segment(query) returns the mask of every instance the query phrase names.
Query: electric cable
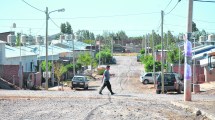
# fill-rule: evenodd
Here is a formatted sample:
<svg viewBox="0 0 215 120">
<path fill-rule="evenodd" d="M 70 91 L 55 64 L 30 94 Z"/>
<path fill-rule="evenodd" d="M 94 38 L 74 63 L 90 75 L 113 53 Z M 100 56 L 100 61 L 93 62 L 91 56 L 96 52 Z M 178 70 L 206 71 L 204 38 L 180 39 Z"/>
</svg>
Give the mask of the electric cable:
<svg viewBox="0 0 215 120">
<path fill-rule="evenodd" d="M 49 17 L 49 18 L 54 25 L 58 28 L 60 28 L 60 26 L 55 23 L 52 18 Z"/>
<path fill-rule="evenodd" d="M 170 14 L 176 7 L 180 1 L 181 0 L 178 0 L 178 1 L 174 7 L 168 12 L 166 12 L 168 13 L 164 15 L 166 15 Z"/>
<path fill-rule="evenodd" d="M 173 0 L 170 0 L 170 1 L 165 8 L 164 11 L 166 10 L 172 1 Z"/>
<path fill-rule="evenodd" d="M 202 2 L 206 2 L 211 3 L 215 3 L 215 1 L 209 1 L 199 0 L 195 0 L 193 1 Z"/>
<path fill-rule="evenodd" d="M 46 12 L 44 11 L 39 9 L 26 2 L 27 1 L 23 0 L 22 1 L 31 7 L 41 12 Z"/>
</svg>

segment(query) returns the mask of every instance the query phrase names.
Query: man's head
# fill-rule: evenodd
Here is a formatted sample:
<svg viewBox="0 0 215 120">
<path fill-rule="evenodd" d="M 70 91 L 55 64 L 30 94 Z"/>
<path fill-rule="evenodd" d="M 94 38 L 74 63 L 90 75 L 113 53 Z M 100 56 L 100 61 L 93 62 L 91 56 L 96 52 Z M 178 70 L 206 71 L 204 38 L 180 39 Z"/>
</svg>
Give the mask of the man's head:
<svg viewBox="0 0 215 120">
<path fill-rule="evenodd" d="M 109 64 L 108 66 L 107 64 L 106 69 L 109 70 L 110 68 Z"/>
</svg>

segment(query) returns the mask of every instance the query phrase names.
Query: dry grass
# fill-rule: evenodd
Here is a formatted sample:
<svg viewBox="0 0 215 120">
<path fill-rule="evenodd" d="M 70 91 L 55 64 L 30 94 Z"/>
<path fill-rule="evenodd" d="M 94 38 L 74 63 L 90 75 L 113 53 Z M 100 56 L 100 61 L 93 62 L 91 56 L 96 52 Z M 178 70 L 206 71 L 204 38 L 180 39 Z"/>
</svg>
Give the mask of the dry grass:
<svg viewBox="0 0 215 120">
<path fill-rule="evenodd" d="M 114 53 L 113 56 L 137 56 L 138 53 Z"/>
</svg>

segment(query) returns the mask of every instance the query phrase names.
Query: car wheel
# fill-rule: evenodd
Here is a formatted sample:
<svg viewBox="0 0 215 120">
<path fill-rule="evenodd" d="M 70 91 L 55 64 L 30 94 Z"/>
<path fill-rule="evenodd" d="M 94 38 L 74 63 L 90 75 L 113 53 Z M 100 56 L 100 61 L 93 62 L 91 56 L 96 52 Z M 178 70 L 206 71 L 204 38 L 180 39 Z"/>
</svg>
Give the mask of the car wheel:
<svg viewBox="0 0 215 120">
<path fill-rule="evenodd" d="M 161 92 L 161 90 L 156 90 L 156 94 L 160 94 Z"/>
<path fill-rule="evenodd" d="M 143 84 L 148 84 L 149 82 L 146 78 L 143 82 Z"/>
<path fill-rule="evenodd" d="M 87 90 L 88 88 L 88 86 L 84 87 L 84 90 Z"/>
</svg>

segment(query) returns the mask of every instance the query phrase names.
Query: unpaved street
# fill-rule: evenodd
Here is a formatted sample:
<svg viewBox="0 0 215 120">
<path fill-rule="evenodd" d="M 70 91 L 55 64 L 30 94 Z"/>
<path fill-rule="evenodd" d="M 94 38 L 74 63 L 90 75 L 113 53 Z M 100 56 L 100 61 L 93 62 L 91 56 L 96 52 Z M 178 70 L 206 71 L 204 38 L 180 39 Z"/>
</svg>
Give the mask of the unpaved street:
<svg viewBox="0 0 215 120">
<path fill-rule="evenodd" d="M 136 56 L 117 56 L 117 65 L 111 65 L 110 73 L 116 75 L 111 78 L 111 82 L 113 90 L 116 94 L 111 96 L 106 87 L 104 90 L 103 95 L 99 95 L 98 92 L 100 81 L 94 81 L 90 89 L 86 91 L 77 89 L 78 90 L 64 91 L 36 91 L 22 90 L 16 91 L 0 90 L 0 118 L 6 120 L 39 120 L 43 119 L 56 120 L 60 119 L 61 120 L 114 120 L 142 120 L 147 119 L 168 120 L 181 120 L 208 119 L 203 116 L 197 116 L 193 113 L 188 110 L 177 107 L 171 104 L 171 101 L 183 101 L 183 94 L 177 94 L 173 93 L 156 95 L 154 90 L 153 85 L 144 85 L 139 81 L 139 77 L 140 73 L 143 69 L 143 66 L 139 63 L 136 62 Z M 211 100 L 215 99 L 215 96 L 211 95 L 193 95 L 193 99 L 197 101 L 200 100 Z"/>
</svg>

